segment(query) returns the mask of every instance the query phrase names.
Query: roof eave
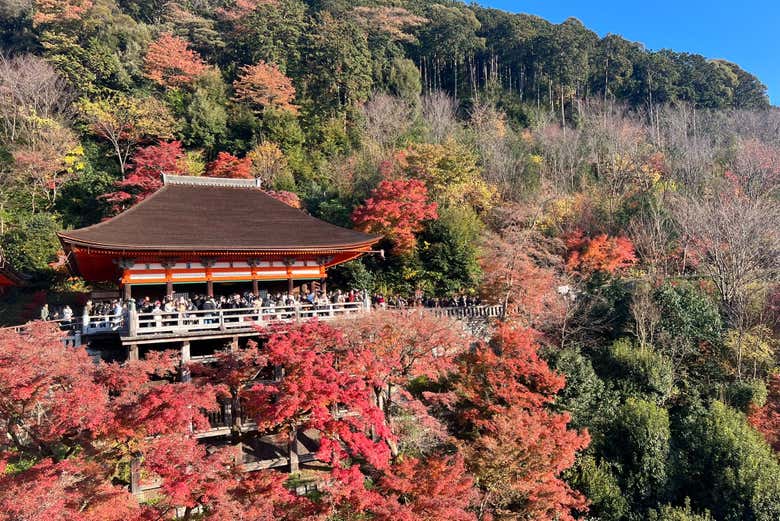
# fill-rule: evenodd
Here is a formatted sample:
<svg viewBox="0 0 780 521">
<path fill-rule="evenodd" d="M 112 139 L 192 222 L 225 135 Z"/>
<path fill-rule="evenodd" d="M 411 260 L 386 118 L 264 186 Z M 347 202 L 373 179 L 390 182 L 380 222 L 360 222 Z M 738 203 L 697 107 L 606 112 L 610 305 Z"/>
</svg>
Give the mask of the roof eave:
<svg viewBox="0 0 780 521">
<path fill-rule="evenodd" d="M 260 252 L 277 253 L 294 251 L 302 253 L 326 250 L 336 252 L 350 252 L 364 250 L 371 247 L 381 240 L 382 236 L 374 236 L 364 241 L 354 243 L 332 244 L 318 244 L 303 246 L 283 245 L 271 247 L 263 246 L 239 247 L 217 247 L 210 245 L 147 246 L 120 244 L 107 244 L 81 240 L 62 233 L 57 233 L 62 245 L 75 246 L 109 252 L 120 252 L 167 253 L 210 252 L 215 254 L 224 253 L 253 253 Z"/>
</svg>

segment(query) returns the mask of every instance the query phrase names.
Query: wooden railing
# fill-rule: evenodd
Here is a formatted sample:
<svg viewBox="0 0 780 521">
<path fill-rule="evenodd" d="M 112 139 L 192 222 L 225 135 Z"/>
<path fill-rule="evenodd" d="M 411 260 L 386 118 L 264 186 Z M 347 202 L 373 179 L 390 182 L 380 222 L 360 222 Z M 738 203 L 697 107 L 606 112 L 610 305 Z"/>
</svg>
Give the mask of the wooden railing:
<svg viewBox="0 0 780 521">
<path fill-rule="evenodd" d="M 231 332 L 276 324 L 297 322 L 317 318 L 321 320 L 330 320 L 354 316 L 369 311 L 367 306 L 359 301 L 324 305 L 299 305 L 266 307 L 257 309 L 251 308 L 206 310 L 174 312 L 129 313 L 126 335 L 133 337 L 143 337 L 152 335 L 192 333 Z"/>
<path fill-rule="evenodd" d="M 90 335 L 116 332 L 125 330 L 128 317 L 126 313 L 120 314 L 108 314 L 85 316 L 81 316 L 81 330 L 83 335 Z"/>
<path fill-rule="evenodd" d="M 78 326 L 77 322 L 73 319 L 58 319 L 46 321 L 57 325 L 62 331 L 66 332 L 66 336 L 63 338 L 63 342 L 66 347 L 80 347 L 82 344 L 82 330 Z M 21 324 L 23 325 L 9 326 L 0 328 L 4 330 L 11 330 L 20 333 L 24 332 L 28 327 L 28 324 Z"/>
<path fill-rule="evenodd" d="M 449 317 L 458 319 L 469 318 L 499 318 L 503 316 L 503 305 L 483 305 L 458 307 L 426 308 L 432 313 L 437 316 Z"/>
<path fill-rule="evenodd" d="M 248 331 L 257 326 L 263 327 L 278 324 L 299 322 L 315 318 L 325 321 L 356 316 L 371 311 L 371 306 L 361 302 L 349 302 L 317 306 L 311 305 L 274 306 L 257 309 L 251 308 L 141 313 L 131 310 L 119 315 L 108 314 L 53 321 L 68 333 L 66 344 L 79 346 L 83 336 L 103 334 L 119 334 L 133 338 L 169 335 L 224 333 Z M 483 319 L 500 318 L 503 314 L 503 306 L 499 305 L 475 306 L 430 308 L 418 308 L 437 316 L 464 319 Z M 12 326 L 17 330 L 21 330 L 26 326 Z"/>
</svg>

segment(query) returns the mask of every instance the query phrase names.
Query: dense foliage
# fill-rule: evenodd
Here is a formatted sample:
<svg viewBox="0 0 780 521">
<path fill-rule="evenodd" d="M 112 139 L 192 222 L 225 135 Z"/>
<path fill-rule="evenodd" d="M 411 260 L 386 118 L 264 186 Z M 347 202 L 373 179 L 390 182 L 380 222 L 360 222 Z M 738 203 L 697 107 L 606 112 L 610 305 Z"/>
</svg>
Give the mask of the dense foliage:
<svg viewBox="0 0 780 521">
<path fill-rule="evenodd" d="M 778 520 L 780 270 L 780 117 L 759 80 L 732 63 L 666 50 L 653 52 L 613 34 L 600 38 L 573 18 L 560 24 L 452 1 L 152 0 L 18 0 L 0 4 L 0 233 L 5 259 L 29 276 L 30 290 L 11 291 L 0 306 L 3 323 L 33 317 L 45 299 L 67 299 L 85 284 L 66 275 L 54 231 L 93 224 L 140 201 L 161 187 L 161 173 L 260 179 L 267 193 L 327 221 L 381 235 L 386 256 L 367 256 L 330 271 L 331 285 L 393 295 L 449 296 L 470 293 L 506 307 L 500 325 L 480 339 L 462 338 L 461 327 L 414 312 L 381 314 L 334 327 L 315 324 L 274 335 L 267 346 L 217 354 L 215 365 L 191 368 L 205 387 L 175 381 L 174 361 L 163 355 L 119 368 L 61 348 L 55 333 L 42 326 L 0 336 L 0 513 L 10 519 L 127 519 L 171 516 L 175 507 L 212 518 L 365 520 L 511 519 L 694 520 Z M 288 436 L 310 428 L 322 433 L 323 484 L 314 494 L 293 494 L 297 477 L 274 472 L 240 473 L 227 450 L 206 451 L 189 430 L 218 399 L 244 403 L 264 432 Z M 160 499 L 141 504 L 126 492 L 131 463 L 139 460 L 163 486 Z M 245 385 L 270 363 L 287 370 L 282 382 Z"/>
</svg>

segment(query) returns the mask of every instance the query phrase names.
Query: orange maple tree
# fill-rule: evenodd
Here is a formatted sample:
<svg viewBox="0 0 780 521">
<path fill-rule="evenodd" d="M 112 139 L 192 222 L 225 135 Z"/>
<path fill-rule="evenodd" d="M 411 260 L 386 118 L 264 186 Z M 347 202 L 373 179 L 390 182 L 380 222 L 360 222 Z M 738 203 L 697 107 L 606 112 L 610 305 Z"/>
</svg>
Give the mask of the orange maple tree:
<svg viewBox="0 0 780 521">
<path fill-rule="evenodd" d="M 93 4 L 92 0 L 35 0 L 33 4 L 34 8 L 33 23 L 36 26 L 44 24 L 70 22 L 78 20 L 92 8 Z"/>
<path fill-rule="evenodd" d="M 298 107 L 292 103 L 296 92 L 291 80 L 274 64 L 261 61 L 256 64 L 242 67 L 239 76 L 233 83 L 236 100 L 247 103 L 261 110 L 268 107 L 290 112 L 297 113 Z"/>
<path fill-rule="evenodd" d="M 467 472 L 462 456 L 456 455 L 451 457 L 430 457 L 426 459 L 408 458 L 403 459 L 386 475 L 379 481 L 378 490 L 386 500 L 384 505 L 375 512 L 374 518 L 378 521 L 437 521 L 441 520 L 458 521 L 477 521 L 477 516 L 469 510 L 479 502 L 479 493 L 474 487 L 474 480 Z M 402 501 L 394 501 L 396 497 Z"/>
<path fill-rule="evenodd" d="M 569 270 L 576 271 L 586 274 L 598 271 L 613 273 L 636 264 L 637 259 L 633 243 L 627 237 L 615 237 L 601 234 L 593 238 L 586 237 L 581 230 L 577 230 L 568 236 L 565 241 L 568 252 L 566 265 Z"/>
<path fill-rule="evenodd" d="M 208 164 L 206 172 L 209 177 L 248 179 L 253 179 L 251 171 L 251 159 L 246 157 L 244 158 L 239 158 L 227 152 L 218 152 L 217 158 L 212 162 Z"/>
<path fill-rule="evenodd" d="M 559 319 L 564 312 L 563 303 L 556 289 L 563 284 L 559 271 L 562 259 L 555 251 L 557 244 L 535 230 L 516 226 L 508 226 L 499 233 L 489 235 L 485 242 L 484 253 L 480 261 L 484 273 L 483 277 L 482 292 L 486 299 L 504 305 L 506 315 L 527 325 L 533 327 Z"/>
<path fill-rule="evenodd" d="M 560 478 L 561 473 L 574 464 L 576 453 L 587 446 L 590 440 L 588 433 L 568 429 L 569 413 L 554 413 L 547 408 L 564 385 L 564 377 L 555 373 L 538 354 L 537 333 L 530 329 L 513 327 L 507 324 L 500 326 L 489 345 L 483 345 L 461 358 L 460 373 L 455 392 L 457 399 L 454 405 L 457 420 L 462 427 L 461 432 L 472 433 L 463 446 L 467 466 L 483 490 L 485 507 L 496 512 L 509 508 L 515 513 L 519 508 L 524 518 L 545 521 L 574 521 L 573 511 L 587 511 L 587 500 Z"/>
<path fill-rule="evenodd" d="M 197 52 L 190 49 L 187 41 L 169 33 L 162 33 L 158 39 L 151 43 L 145 57 L 144 66 L 145 75 L 157 84 L 169 88 L 180 88 L 191 84 L 200 76 L 207 71 L 208 67 Z"/>
</svg>

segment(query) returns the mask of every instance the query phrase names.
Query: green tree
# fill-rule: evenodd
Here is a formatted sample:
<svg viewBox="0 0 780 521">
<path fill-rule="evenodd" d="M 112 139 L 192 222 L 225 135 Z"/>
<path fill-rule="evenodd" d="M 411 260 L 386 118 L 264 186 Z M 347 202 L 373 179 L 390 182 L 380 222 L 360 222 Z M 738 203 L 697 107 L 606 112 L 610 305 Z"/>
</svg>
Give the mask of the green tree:
<svg viewBox="0 0 780 521">
<path fill-rule="evenodd" d="M 676 380 L 687 387 L 700 386 L 702 383 L 723 378 L 719 355 L 723 325 L 718 308 L 714 301 L 699 289 L 689 283 L 666 283 L 655 291 L 654 299 L 659 311 L 660 319 L 654 345 L 662 353 L 671 359 L 674 365 Z"/>
<path fill-rule="evenodd" d="M 391 65 L 387 80 L 387 86 L 389 91 L 414 106 L 419 103 L 419 97 L 422 89 L 420 72 L 412 60 L 405 58 L 395 58 Z"/>
<path fill-rule="evenodd" d="M 671 395 L 674 381 L 674 375 L 671 360 L 667 357 L 649 348 L 640 348 L 628 338 L 622 338 L 617 340 L 610 346 L 607 370 L 611 380 L 620 391 L 623 396 L 631 396 L 652 401 L 662 406 Z"/>
<path fill-rule="evenodd" d="M 629 503 L 635 511 L 642 511 L 666 496 L 669 483 L 670 467 L 669 463 L 671 437 L 669 416 L 666 410 L 649 401 L 634 398 L 630 398 L 619 409 L 604 446 L 603 452 L 607 460 L 615 464 L 618 483 L 629 499 Z"/>
<path fill-rule="evenodd" d="M 692 510 L 689 498 L 686 497 L 684 505 L 680 506 L 664 505 L 657 509 L 651 509 L 648 513 L 648 521 L 714 521 L 709 512 L 705 510 L 701 515 Z"/>
<path fill-rule="evenodd" d="M 780 463 L 762 436 L 749 425 L 745 415 L 716 400 L 707 410 L 699 409 L 690 411 L 680 422 L 675 463 L 678 475 L 677 486 L 681 493 L 690 496 L 695 507 L 710 510 L 716 519 L 726 521 L 739 521 L 749 519 L 759 521 L 777 520 L 780 516 Z"/>
<path fill-rule="evenodd" d="M 611 465 L 603 461 L 599 462 L 591 455 L 582 455 L 578 460 L 574 467 L 566 473 L 566 477 L 575 489 L 581 491 L 589 499 L 589 518 L 597 519 L 603 521 L 622 521 L 629 511 L 630 506 L 618 483 Z"/>
<path fill-rule="evenodd" d="M 2 238 L 3 249 L 8 260 L 15 269 L 21 272 L 43 272 L 48 270 L 48 263 L 55 260 L 59 244 L 56 238 L 56 232 L 62 227 L 51 214 L 43 213 L 20 215 Z"/>
<path fill-rule="evenodd" d="M 447 88 L 456 99 L 466 90 L 460 81 L 462 64 L 467 59 L 473 57 L 485 47 L 485 39 L 477 34 L 481 25 L 473 10 L 461 5 L 447 5 L 432 3 L 423 10 L 423 16 L 430 21 L 421 27 L 416 34 L 419 41 L 418 52 L 423 61 L 424 75 L 428 78 L 427 84 L 428 90 L 439 90 Z"/>
<path fill-rule="evenodd" d="M 227 133 L 227 103 L 226 86 L 217 72 L 208 72 L 199 78 L 195 83 L 195 87 L 185 108 L 185 116 L 186 124 L 184 130 L 184 143 L 188 146 L 201 147 L 212 150 L 222 141 Z"/>
<path fill-rule="evenodd" d="M 344 108 L 368 100 L 372 86 L 371 56 L 368 48 L 367 35 L 361 27 L 348 19 L 338 19 L 327 13 L 320 13 L 305 38 L 305 55 L 302 59 L 301 70 L 305 84 L 299 91 L 300 98 L 311 105 L 314 113 L 320 116 L 344 113 Z"/>
<path fill-rule="evenodd" d="M 482 225 L 479 219 L 469 207 L 443 207 L 439 212 L 439 219 L 429 222 L 420 236 L 418 244 L 418 253 L 426 278 L 437 294 L 446 295 L 476 288 L 481 271 L 478 259 L 477 241 Z"/>
<path fill-rule="evenodd" d="M 559 392 L 556 408 L 570 413 L 572 417 L 571 425 L 575 428 L 581 429 L 587 427 L 594 441 L 593 445 L 598 445 L 603 441 L 604 431 L 614 418 L 618 405 L 618 396 L 597 374 L 590 359 L 584 355 L 578 347 L 569 347 L 559 351 L 552 351 L 550 355 L 554 368 L 566 376 L 566 387 Z"/>
<path fill-rule="evenodd" d="M 593 91 L 603 93 L 604 98 L 621 99 L 629 93 L 631 87 L 630 82 L 634 69 L 634 64 L 642 50 L 637 44 L 628 41 L 617 35 L 609 34 L 597 43 L 591 55 L 590 71 L 590 86 Z"/>
<path fill-rule="evenodd" d="M 304 37 L 310 29 L 311 21 L 307 15 L 307 4 L 299 0 L 279 0 L 271 2 L 256 2 L 257 7 L 248 13 L 243 13 L 240 17 L 229 20 L 229 26 L 233 29 L 222 35 L 225 39 L 225 52 L 221 53 L 219 62 L 225 70 L 237 69 L 241 65 L 250 65 L 262 61 L 275 64 L 285 71 L 299 70 L 301 75 L 306 69 L 299 69 L 304 48 Z"/>
</svg>

